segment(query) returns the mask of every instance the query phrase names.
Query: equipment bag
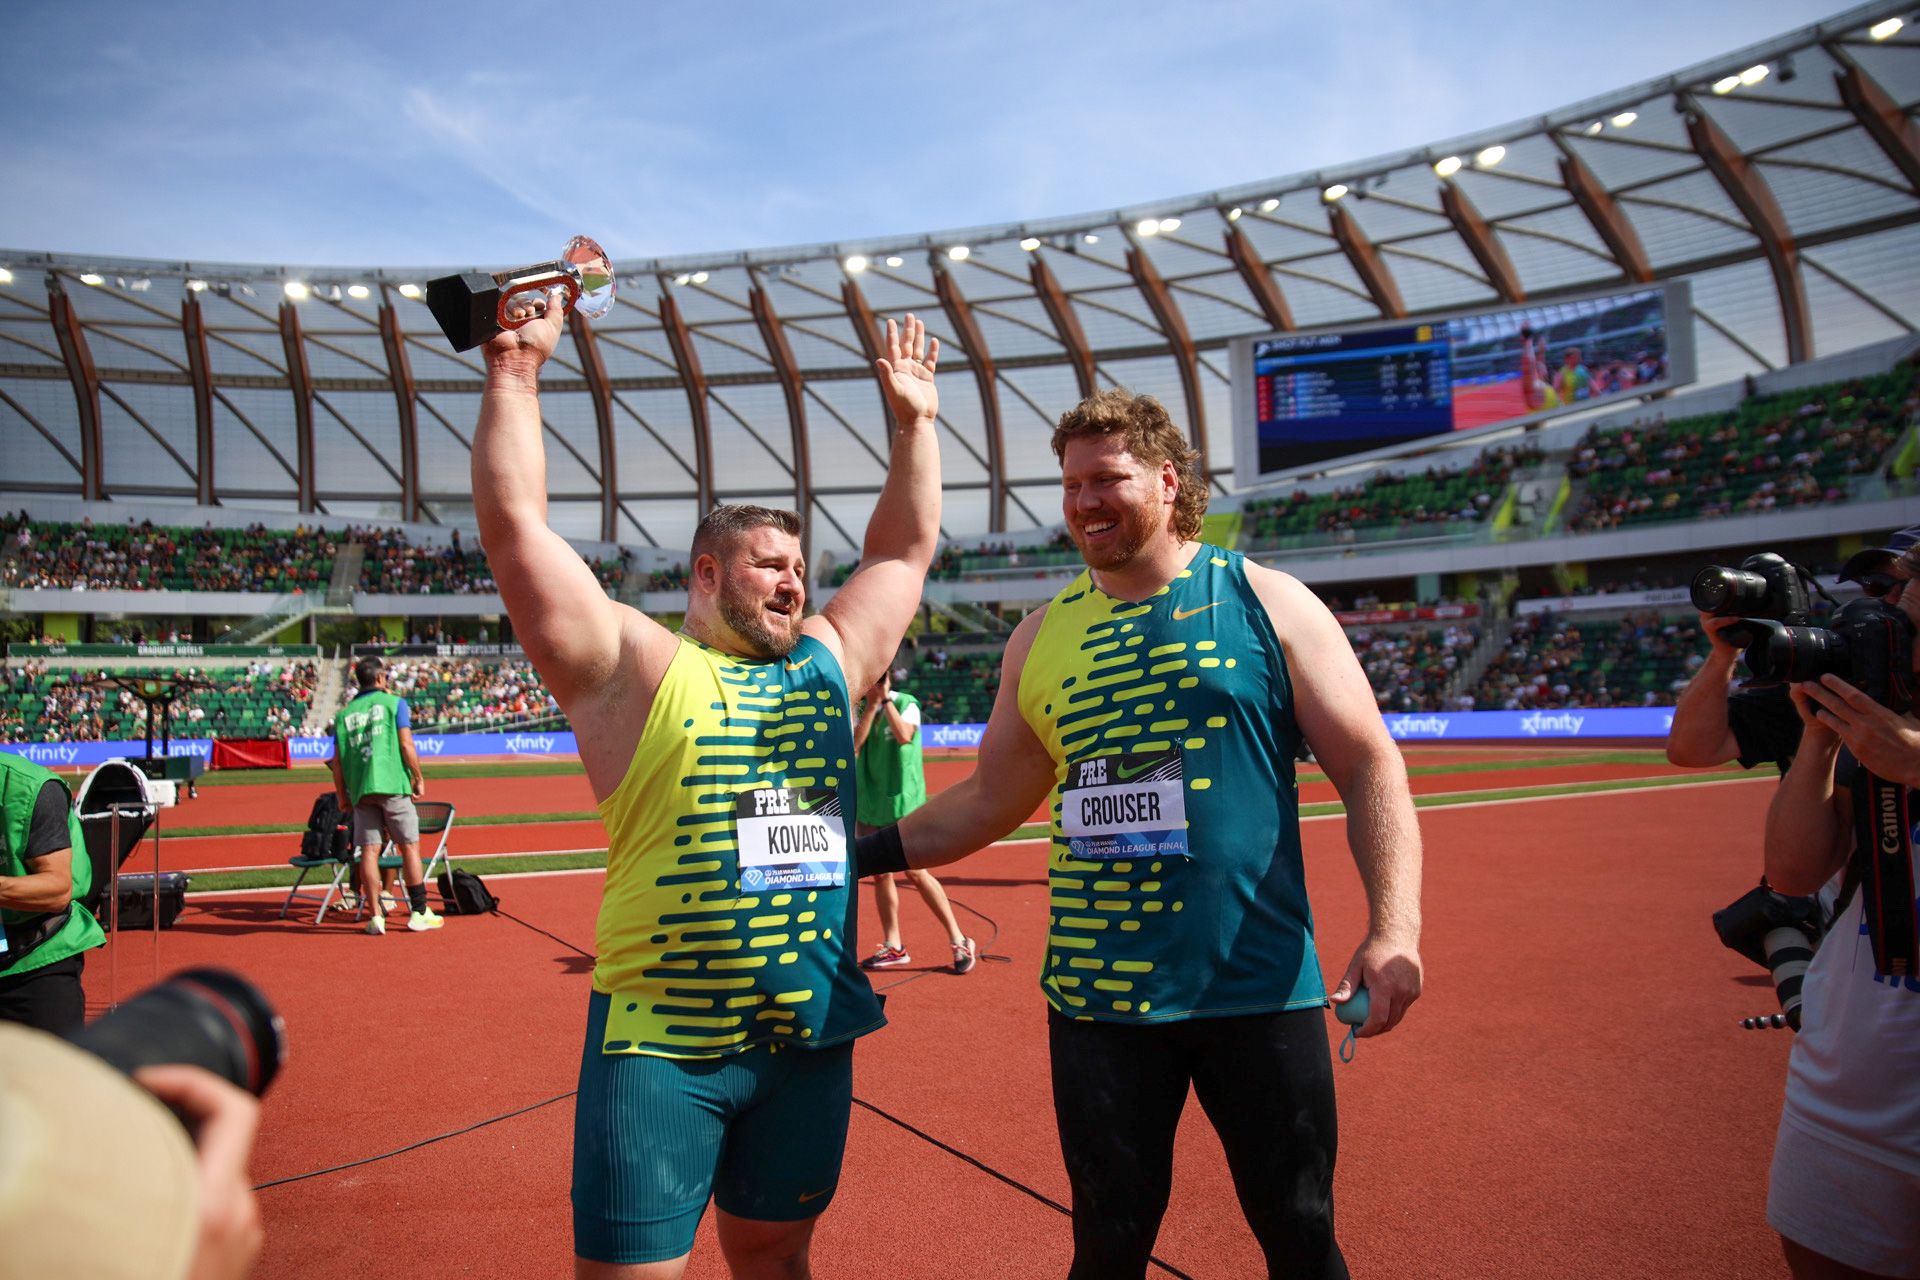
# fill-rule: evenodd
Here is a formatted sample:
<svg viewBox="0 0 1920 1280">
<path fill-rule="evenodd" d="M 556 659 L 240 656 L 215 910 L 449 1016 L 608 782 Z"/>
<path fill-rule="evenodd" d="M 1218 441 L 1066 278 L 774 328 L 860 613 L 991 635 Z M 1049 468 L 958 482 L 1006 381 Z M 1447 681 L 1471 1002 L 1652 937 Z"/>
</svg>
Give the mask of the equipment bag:
<svg viewBox="0 0 1920 1280">
<path fill-rule="evenodd" d="M 343 859 L 349 854 L 351 843 L 351 832 L 346 813 L 340 809 L 336 796 L 332 791 L 323 792 L 314 802 L 306 829 L 301 838 L 300 857 L 315 860 L 329 858 Z"/>
<path fill-rule="evenodd" d="M 461 869 L 453 869 L 439 875 L 437 884 L 443 901 L 443 912 L 448 915 L 474 915 L 491 913 L 497 910 L 499 900 L 485 885 L 479 876 Z"/>
</svg>

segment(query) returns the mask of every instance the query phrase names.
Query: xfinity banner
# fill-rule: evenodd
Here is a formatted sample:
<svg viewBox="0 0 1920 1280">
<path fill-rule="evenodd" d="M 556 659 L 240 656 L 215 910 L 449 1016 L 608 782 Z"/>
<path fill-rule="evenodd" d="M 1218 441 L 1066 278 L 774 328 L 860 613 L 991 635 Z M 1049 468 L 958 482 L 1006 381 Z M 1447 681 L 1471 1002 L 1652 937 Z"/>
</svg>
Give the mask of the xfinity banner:
<svg viewBox="0 0 1920 1280">
<path fill-rule="evenodd" d="M 572 732 L 527 731 L 511 733 L 437 735 L 416 732 L 413 742 L 422 758 L 572 754 L 578 752 Z M 0 743 L 0 749 L 50 768 L 91 767 L 116 758 L 145 756 L 144 740 L 49 743 Z M 333 738 L 300 737 L 289 740 L 289 754 L 294 763 L 321 763 L 333 756 Z M 173 739 L 165 754 L 173 756 L 196 756 L 206 761 L 211 755 L 212 739 Z"/>
<path fill-rule="evenodd" d="M 1456 741 L 1626 738 L 1664 738 L 1671 728 L 1672 707 L 1647 708 L 1575 708 L 1541 711 L 1491 711 L 1394 714 L 1383 717 L 1391 735 L 1398 740 Z M 574 733 L 557 731 L 524 731 L 512 733 L 450 734 L 414 733 L 416 747 L 423 758 L 577 754 Z M 58 743 L 0 743 L 0 751 L 8 751 L 48 767 L 91 767 L 112 758 L 144 756 L 144 741 Z M 930 724 L 923 726 L 924 747 L 936 749 L 978 749 L 985 724 Z M 322 763 L 333 755 L 333 739 L 302 737 L 289 740 L 290 759 L 299 763 Z M 211 739 L 173 739 L 167 754 L 211 757 Z"/>
<path fill-rule="evenodd" d="M 1391 714 L 1384 717 L 1392 737 L 1402 740 L 1454 740 L 1667 737 L 1674 716 L 1672 707 L 1645 708 L 1571 708 L 1555 710 L 1450 712 Z"/>
</svg>

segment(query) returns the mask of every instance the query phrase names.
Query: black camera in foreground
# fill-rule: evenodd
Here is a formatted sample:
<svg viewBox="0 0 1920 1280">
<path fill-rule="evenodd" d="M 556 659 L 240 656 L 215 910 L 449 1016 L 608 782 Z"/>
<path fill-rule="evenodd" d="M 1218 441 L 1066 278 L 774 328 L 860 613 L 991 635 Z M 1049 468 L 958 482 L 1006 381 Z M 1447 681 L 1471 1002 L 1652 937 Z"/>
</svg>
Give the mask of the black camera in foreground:
<svg viewBox="0 0 1920 1280">
<path fill-rule="evenodd" d="M 257 1097 L 262 1096 L 277 1074 L 286 1052 L 283 1020 L 256 986 L 235 973 L 213 967 L 184 970 L 65 1038 L 127 1074 L 146 1066 L 187 1065 L 202 1067 Z"/>
<path fill-rule="evenodd" d="M 1830 673 L 1839 676 L 1898 714 L 1912 707 L 1914 626 L 1899 608 L 1875 598 L 1857 598 L 1840 607 L 1828 627 L 1812 626 L 1807 572 L 1772 552 L 1747 557 L 1738 570 L 1710 565 L 1694 575 L 1690 595 L 1695 608 L 1708 615 L 1740 617 L 1743 621 L 1721 633 L 1744 650 L 1743 661 L 1755 686 L 1812 681 Z"/>
</svg>

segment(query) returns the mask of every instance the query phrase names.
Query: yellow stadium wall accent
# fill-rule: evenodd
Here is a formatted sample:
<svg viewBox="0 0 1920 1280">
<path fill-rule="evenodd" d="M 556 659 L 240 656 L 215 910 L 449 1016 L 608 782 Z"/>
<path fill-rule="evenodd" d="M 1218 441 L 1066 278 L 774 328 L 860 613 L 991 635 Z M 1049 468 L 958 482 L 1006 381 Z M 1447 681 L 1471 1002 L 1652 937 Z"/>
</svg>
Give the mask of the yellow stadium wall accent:
<svg viewBox="0 0 1920 1280">
<path fill-rule="evenodd" d="M 76 643 L 80 642 L 81 624 L 81 616 L 77 614 L 64 614 L 48 613 L 43 616 L 43 632 L 55 642 L 67 642 Z"/>
<path fill-rule="evenodd" d="M 1920 428 L 1909 428 L 1904 440 L 1898 448 L 1891 465 L 1892 474 L 1896 477 L 1902 479 L 1910 478 L 1920 466 Z"/>
<path fill-rule="evenodd" d="M 1241 512 L 1235 511 L 1204 515 L 1201 533 L 1202 539 L 1211 544 L 1228 548 L 1236 548 L 1239 544 L 1239 539 L 1244 520 Z"/>
<path fill-rule="evenodd" d="M 1557 526 L 1562 511 L 1571 496 L 1572 483 L 1570 478 L 1563 476 L 1560 487 L 1555 496 L 1542 527 L 1542 534 L 1553 531 Z"/>
<path fill-rule="evenodd" d="M 1492 534 L 1497 538 L 1512 526 L 1517 509 L 1519 485 L 1508 484 L 1502 500 L 1491 522 Z"/>
</svg>

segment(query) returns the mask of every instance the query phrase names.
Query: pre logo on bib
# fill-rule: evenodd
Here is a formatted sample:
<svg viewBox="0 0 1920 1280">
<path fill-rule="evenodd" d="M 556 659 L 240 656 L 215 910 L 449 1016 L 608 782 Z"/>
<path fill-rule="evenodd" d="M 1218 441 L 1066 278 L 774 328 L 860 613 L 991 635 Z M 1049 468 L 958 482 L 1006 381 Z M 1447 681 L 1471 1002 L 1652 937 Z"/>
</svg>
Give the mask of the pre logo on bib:
<svg viewBox="0 0 1920 1280">
<path fill-rule="evenodd" d="M 736 832 L 740 888 L 748 892 L 783 889 L 805 889 L 842 886 L 846 883 L 847 841 L 838 791 L 824 788 L 760 788 L 739 793 L 736 802 Z"/>
<path fill-rule="evenodd" d="M 1075 858 L 1099 861 L 1155 856 L 1190 857 L 1186 833 L 1183 760 L 1179 750 L 1155 754 L 1127 754 L 1102 756 L 1070 763 L 1062 790 L 1061 829 Z"/>
</svg>

